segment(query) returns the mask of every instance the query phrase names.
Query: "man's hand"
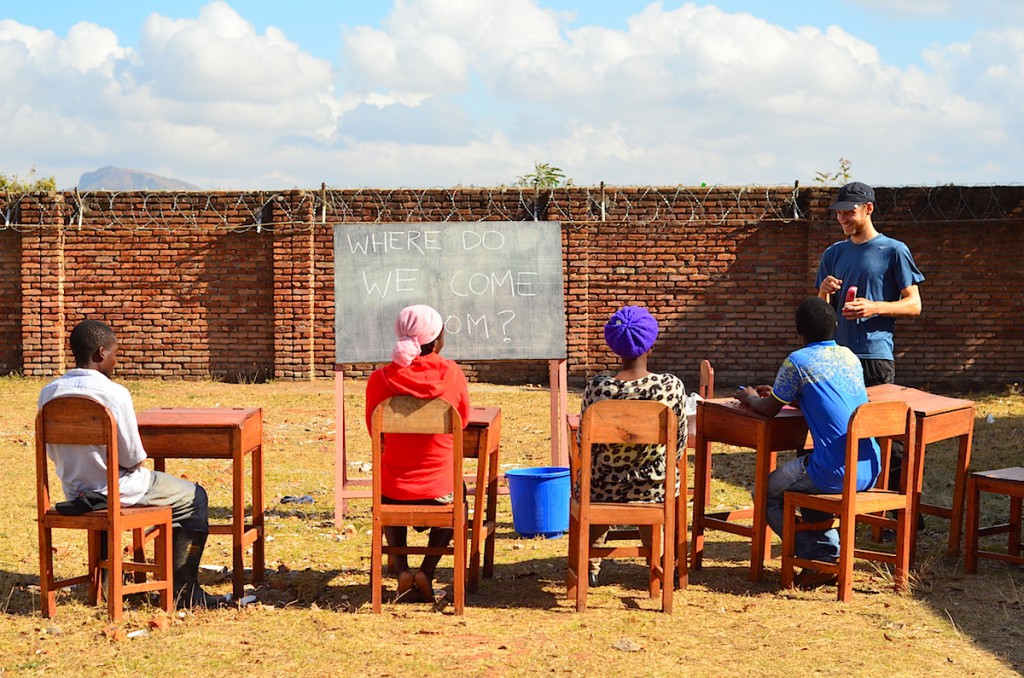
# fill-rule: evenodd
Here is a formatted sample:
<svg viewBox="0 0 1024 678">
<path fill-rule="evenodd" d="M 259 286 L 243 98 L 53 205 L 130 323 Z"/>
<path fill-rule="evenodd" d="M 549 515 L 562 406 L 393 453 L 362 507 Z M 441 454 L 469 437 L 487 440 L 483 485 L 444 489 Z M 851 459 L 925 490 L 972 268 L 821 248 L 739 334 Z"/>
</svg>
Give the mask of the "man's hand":
<svg viewBox="0 0 1024 678">
<path fill-rule="evenodd" d="M 879 314 L 878 303 L 862 297 L 858 297 L 846 303 L 845 303 L 842 309 L 842 314 L 845 319 L 850 320 L 854 320 L 862 318 L 868 318 Z"/>
</svg>

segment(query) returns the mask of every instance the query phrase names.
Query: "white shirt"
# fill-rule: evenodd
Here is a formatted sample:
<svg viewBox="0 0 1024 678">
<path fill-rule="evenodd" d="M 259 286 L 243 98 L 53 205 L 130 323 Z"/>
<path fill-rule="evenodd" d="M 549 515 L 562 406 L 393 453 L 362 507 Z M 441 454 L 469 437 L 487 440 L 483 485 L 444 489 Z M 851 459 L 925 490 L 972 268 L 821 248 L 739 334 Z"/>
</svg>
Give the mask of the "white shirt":
<svg viewBox="0 0 1024 678">
<path fill-rule="evenodd" d="M 40 408 L 52 399 L 65 396 L 83 396 L 98 402 L 111 411 L 117 423 L 120 497 L 124 505 L 138 504 L 152 482 L 152 471 L 144 467 L 132 468 L 147 458 L 138 430 L 138 426 L 131 395 L 125 387 L 114 382 L 97 370 L 76 368 L 52 381 L 42 389 L 37 403 Z M 70 500 L 86 489 L 107 493 L 106 449 L 100 445 L 47 444 L 47 454 L 54 462 L 57 475 L 61 479 L 65 496 Z"/>
</svg>

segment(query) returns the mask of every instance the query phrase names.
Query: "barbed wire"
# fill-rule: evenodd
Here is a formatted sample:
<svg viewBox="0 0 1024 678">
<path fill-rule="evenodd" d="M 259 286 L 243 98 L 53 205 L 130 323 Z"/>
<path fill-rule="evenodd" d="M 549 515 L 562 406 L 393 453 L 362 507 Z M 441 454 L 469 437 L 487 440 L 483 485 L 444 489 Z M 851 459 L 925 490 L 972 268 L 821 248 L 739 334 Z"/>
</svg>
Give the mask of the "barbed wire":
<svg viewBox="0 0 1024 678">
<path fill-rule="evenodd" d="M 829 218 L 827 207 L 834 190 L 826 187 L 707 186 L 695 187 L 562 187 L 551 189 L 515 188 L 335 188 L 325 186 L 318 190 L 211 192 L 128 191 L 124 192 L 0 193 L 0 230 L 66 226 L 104 230 L 178 231 L 182 230 L 265 231 L 308 231 L 328 223 L 370 223 L 543 220 L 582 223 L 608 221 L 671 225 L 692 222 L 719 224 L 738 219 L 745 222 Z M 875 219 L 906 222 L 1012 219 L 1024 217 L 1024 187 L 1018 186 L 962 186 L 877 188 Z"/>
</svg>

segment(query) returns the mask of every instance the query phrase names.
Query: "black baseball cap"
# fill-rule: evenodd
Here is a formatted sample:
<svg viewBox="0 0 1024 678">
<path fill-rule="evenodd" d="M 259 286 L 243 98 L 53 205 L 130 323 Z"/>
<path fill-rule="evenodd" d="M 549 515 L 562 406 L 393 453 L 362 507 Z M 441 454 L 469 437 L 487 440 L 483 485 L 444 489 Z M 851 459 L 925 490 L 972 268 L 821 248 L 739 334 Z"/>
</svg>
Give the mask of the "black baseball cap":
<svg viewBox="0 0 1024 678">
<path fill-rule="evenodd" d="M 841 210 L 843 211 L 852 210 L 858 205 L 874 202 L 875 196 L 873 188 L 866 184 L 859 182 L 852 182 L 843 186 L 839 191 L 836 201 L 831 204 L 829 210 Z"/>
</svg>

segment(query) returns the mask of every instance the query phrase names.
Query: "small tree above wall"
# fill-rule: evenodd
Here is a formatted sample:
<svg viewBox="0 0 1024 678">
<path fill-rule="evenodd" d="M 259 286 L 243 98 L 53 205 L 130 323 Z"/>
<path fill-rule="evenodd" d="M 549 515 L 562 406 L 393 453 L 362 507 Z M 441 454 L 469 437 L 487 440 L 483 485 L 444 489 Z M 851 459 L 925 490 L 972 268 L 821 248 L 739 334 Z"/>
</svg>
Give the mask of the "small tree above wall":
<svg viewBox="0 0 1024 678">
<path fill-rule="evenodd" d="M 844 185 L 850 181 L 851 175 L 850 171 L 852 164 L 850 160 L 841 157 L 839 160 L 839 167 L 837 172 L 817 171 L 814 181 L 825 188 L 830 188 L 836 181 L 840 185 Z"/>
<path fill-rule="evenodd" d="M 570 178 L 566 178 L 565 173 L 559 168 L 546 163 L 535 162 L 533 171 L 518 177 L 514 185 L 517 187 L 531 187 L 536 189 L 549 188 L 554 188 L 564 186 L 572 186 L 574 181 Z"/>
<path fill-rule="evenodd" d="M 551 197 L 551 190 L 555 188 L 573 186 L 572 178 L 567 179 L 563 171 L 559 168 L 546 163 L 535 162 L 533 171 L 517 178 L 514 187 L 534 188 L 535 203 L 527 209 L 533 220 L 540 220 L 542 214 L 546 212 L 548 203 Z M 541 194 L 542 189 L 546 191 Z"/>
</svg>

